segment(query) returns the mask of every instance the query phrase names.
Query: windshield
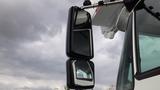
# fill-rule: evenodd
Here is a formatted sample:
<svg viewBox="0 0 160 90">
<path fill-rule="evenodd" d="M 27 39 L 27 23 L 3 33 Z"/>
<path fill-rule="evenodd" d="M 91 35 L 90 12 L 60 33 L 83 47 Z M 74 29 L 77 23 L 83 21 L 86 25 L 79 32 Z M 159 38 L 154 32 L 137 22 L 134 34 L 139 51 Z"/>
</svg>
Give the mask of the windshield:
<svg viewBox="0 0 160 90">
<path fill-rule="evenodd" d="M 159 17 L 160 8 L 160 4 L 159 0 L 145 0 L 144 5 L 145 3 L 145 8 L 144 8 L 140 10 L 136 11 L 136 29 L 138 33 L 138 37 L 139 49 L 140 59 L 139 64 L 140 66 L 139 71 L 144 72 L 149 71 L 154 69 L 159 68 L 160 64 L 160 32 L 160 20 L 156 17 Z"/>
</svg>

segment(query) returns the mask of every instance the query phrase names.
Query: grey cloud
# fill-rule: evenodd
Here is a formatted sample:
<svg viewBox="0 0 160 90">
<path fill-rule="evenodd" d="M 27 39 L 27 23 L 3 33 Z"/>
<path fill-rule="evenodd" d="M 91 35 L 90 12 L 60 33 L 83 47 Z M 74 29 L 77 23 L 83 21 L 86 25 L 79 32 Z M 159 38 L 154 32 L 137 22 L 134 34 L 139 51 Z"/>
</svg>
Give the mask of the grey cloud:
<svg viewBox="0 0 160 90">
<path fill-rule="evenodd" d="M 123 42 L 124 34 L 120 32 L 118 32 L 113 40 L 105 39 L 101 33 L 100 31 L 96 31 L 100 29 L 94 28 L 92 29 L 97 29 L 94 32 L 95 37 L 94 42 L 95 50 L 95 54 L 94 54 L 95 56 L 93 60 L 95 62 L 96 80 L 97 84 L 107 85 L 111 85 L 111 84 L 115 85 L 116 83 L 117 76 L 118 72 L 118 68 L 120 59 L 120 54 L 121 56 Z"/>
<path fill-rule="evenodd" d="M 68 9 L 71 5 L 78 5 L 78 2 L 80 2 L 80 0 L 73 1 L 73 0 L 68 1 L 68 0 L 24 0 L 23 1 L 17 0 L 12 1 L 8 0 L 2 0 L 0 3 L 0 12 L 1 10 L 0 17 L 0 33 L 0 39 L 1 43 L 0 45 L 7 48 L 10 47 L 15 47 L 24 42 L 30 42 L 42 39 L 42 37 L 43 35 L 54 36 L 58 33 L 61 33 L 61 29 L 62 29 L 61 25 L 65 23 L 66 23 L 68 14 L 67 15 Z"/>
<path fill-rule="evenodd" d="M 62 7 L 60 4 L 60 0 L 55 1 L 51 0 L 35 0 L 37 1 L 29 0 L 24 1 L 14 0 L 14 2 L 13 2 L 9 0 L 2 0 L 4 1 L 0 1 L 0 12 L 1 10 L 0 17 L 0 62 L 1 60 L 0 67 L 0 75 L 7 75 L 15 77 L 24 77 L 30 79 L 35 79 L 40 80 L 38 79 L 55 80 L 65 80 L 65 57 L 64 53 L 60 53 L 60 55 L 55 56 L 53 52 L 53 58 L 52 56 L 48 58 L 46 57 L 50 55 L 48 55 L 45 57 L 41 51 L 37 52 L 34 51 L 34 47 L 30 48 L 29 49 L 22 45 L 29 44 L 31 44 L 37 41 L 45 43 L 42 38 L 59 38 L 56 36 L 62 33 L 62 25 L 66 19 L 68 6 L 64 6 L 64 2 Z M 59 52 L 64 52 L 62 43 L 58 43 L 62 45 L 60 46 L 59 47 Z M 56 54 L 56 48 L 58 47 L 53 45 L 53 48 L 51 47 Z M 47 52 L 43 47 L 37 49 L 41 50 L 42 49 Z M 3 86 L 0 86 L 1 88 L 4 87 L 6 88 L 4 84 Z M 57 43 L 57 40 L 52 41 Z M 18 51 L 19 50 L 22 52 L 18 53 Z M 37 90 L 41 90 L 39 89 L 34 89 Z M 60 41 L 63 42 L 64 40 Z"/>
<path fill-rule="evenodd" d="M 50 55 L 49 50 L 47 53 L 46 49 L 40 48 L 37 49 L 45 50 L 48 55 L 41 53 L 41 51 L 34 51 L 34 47 L 28 48 L 24 47 L 19 48 L 21 47 L 15 49 L 18 49 L 11 52 L 10 50 L 8 51 L 1 51 L 1 53 L 3 53 L 0 58 L 1 58 L 0 69 L 1 69 L 0 73 L 2 74 L 11 75 L 17 77 L 25 77 L 31 79 L 29 78 L 36 79 L 58 79 L 65 80 L 64 76 L 65 74 L 65 61 L 66 59 L 63 54 L 63 50 L 59 49 L 62 54 L 59 54 L 59 56 L 54 56 L 54 53 L 53 54 L 51 53 L 53 56 L 49 57 Z M 57 48 L 57 46 L 55 46 L 52 48 L 51 46 L 51 51 L 55 52 L 57 52 L 53 50 L 55 49 L 53 48 Z M 21 50 L 20 51 L 20 52 L 17 51 Z"/>
<path fill-rule="evenodd" d="M 49 87 L 44 87 L 32 88 L 28 87 L 25 87 L 21 88 L 16 88 L 12 90 L 55 90 Z"/>
<path fill-rule="evenodd" d="M 8 85 L 0 83 L 0 89 L 3 90 L 55 90 L 49 87 L 39 87 L 35 88 L 33 87 L 29 87 L 23 86 L 25 87 L 20 87 L 18 88 L 13 85 Z"/>
<path fill-rule="evenodd" d="M 21 40 L 19 41 L 30 40 L 35 40 L 40 39 L 40 34 L 45 33 L 47 30 L 46 25 L 55 25 L 56 28 L 56 24 L 60 23 L 62 21 L 58 21 L 57 23 L 53 21 L 51 23 L 51 19 L 52 17 L 54 21 L 56 18 L 56 14 L 54 17 L 54 13 L 48 13 L 54 10 L 49 9 L 48 11 L 49 6 L 48 8 L 46 4 L 41 3 L 41 5 L 33 4 L 37 2 L 33 2 L 26 1 L 26 3 L 23 2 L 19 3 L 15 3 L 19 1 L 15 1 L 8 4 L 6 3 L 0 3 L 1 10 L 0 21 L 0 32 L 1 30 L 0 36 L 3 37 L 7 38 L 10 40 L 14 40 L 15 42 Z M 58 30 L 52 30 L 52 32 L 56 32 Z M 59 30 L 61 30 L 60 28 Z"/>
<path fill-rule="evenodd" d="M 82 5 L 82 0 L 16 0 L 12 1 L 8 0 L 1 0 L 0 3 L 0 43 L 0 75 L 4 75 L 14 77 L 15 79 L 18 77 L 25 78 L 29 80 L 61 80 L 65 82 L 65 62 L 67 59 L 65 55 L 65 34 L 66 36 L 65 30 L 62 30 L 62 25 L 67 23 L 68 10 L 69 6 L 74 5 Z M 117 73 L 117 69 L 115 71 L 114 66 L 117 68 L 119 60 L 117 60 L 121 50 L 120 46 L 117 46 L 117 44 L 121 44 L 121 38 L 116 40 L 116 42 L 111 43 L 107 40 L 101 37 L 100 38 L 98 33 L 94 33 L 96 41 L 93 43 L 96 43 L 95 52 L 95 57 L 94 61 L 96 66 L 96 82 L 99 84 L 109 84 L 115 82 L 115 77 Z M 42 87 L 37 88 L 33 88 L 30 90 L 50 90 L 50 88 Z M 0 88 L 5 87 L 5 88 L 14 86 L 14 85 L 6 85 L 1 81 Z M 101 55 L 106 57 L 102 59 Z M 12 90 L 10 87 L 8 90 Z M 25 88 L 30 88 L 29 86 Z M 105 71 L 103 71 L 104 69 L 105 67 Z M 1 89 L 4 90 L 6 89 Z"/>
<path fill-rule="evenodd" d="M 64 63 L 61 63 L 53 61 L 50 62 L 46 61 L 47 62 L 43 61 L 29 61 L 15 60 L 13 61 L 7 61 L 4 63 L 5 62 L 0 63 L 4 65 L 2 66 L 1 64 L 1 69 L 0 74 L 4 75 L 8 75 L 18 77 L 24 77 L 30 79 L 41 79 L 44 80 L 42 79 L 52 80 L 50 79 L 55 80 L 65 80 L 64 74 L 65 76 L 65 70 L 64 72 L 65 68 Z"/>
</svg>

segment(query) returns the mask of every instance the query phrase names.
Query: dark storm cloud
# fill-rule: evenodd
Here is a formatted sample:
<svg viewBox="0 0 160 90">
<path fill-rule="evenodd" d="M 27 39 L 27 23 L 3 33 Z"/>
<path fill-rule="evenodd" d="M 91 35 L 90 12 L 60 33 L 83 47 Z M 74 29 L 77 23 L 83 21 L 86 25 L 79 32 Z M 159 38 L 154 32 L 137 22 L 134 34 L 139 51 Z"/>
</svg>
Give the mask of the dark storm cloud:
<svg viewBox="0 0 160 90">
<path fill-rule="evenodd" d="M 24 1 L 18 0 L 12 0 L 14 1 L 6 0 L 1 0 L 0 3 L 0 42 L 1 40 L 0 46 L 1 46 L 12 49 L 17 48 L 18 45 L 25 42 L 30 42 L 42 39 L 42 35 L 45 35 L 54 36 L 58 33 L 60 33 L 62 29 L 61 25 L 65 23 L 66 23 L 68 14 L 67 14 L 69 6 L 73 5 L 72 4 L 76 5 L 77 3 L 81 1 L 82 0 L 22 0 Z"/>
<path fill-rule="evenodd" d="M 65 38 L 62 38 L 58 36 L 56 36 L 62 34 L 62 24 L 66 23 L 67 13 L 69 5 L 70 7 L 70 2 L 62 0 L 61 1 L 57 0 L 23 0 L 24 1 L 18 0 L 11 1 L 9 0 L 1 0 L 0 3 L 0 42 L 0 75 L 4 75 L 12 77 L 22 77 L 26 78 L 30 80 L 65 80 L 65 60 L 64 48 L 63 48 L 65 44 L 60 42 L 64 42 Z M 38 46 L 33 44 L 34 42 L 39 42 L 44 44 L 38 47 Z M 5 87 L 6 89 L 5 84 L 1 84 L 0 88 Z M 52 41 L 48 41 L 47 37 L 48 38 L 51 39 L 55 39 Z M 13 87 L 10 85 L 6 87 L 11 87 L 9 90 Z M 39 89 L 31 89 L 34 90 L 41 90 Z M 62 41 L 58 41 L 60 38 Z M 47 53 L 43 53 L 42 50 L 45 52 Z M 43 90 L 48 90 L 46 89 L 40 89 Z M 61 45 L 63 46 L 57 46 L 59 45 L 57 44 Z M 63 33 L 63 37 L 65 37 L 64 35 Z M 50 44 L 52 45 L 54 46 L 50 46 Z M 29 46 L 25 46 L 28 45 L 29 43 Z M 53 43 L 48 43 L 51 42 Z M 60 55 L 55 55 L 58 54 Z"/>
<path fill-rule="evenodd" d="M 38 2 L 27 0 L 29 1 L 24 1 L 14 0 L 14 3 L 12 0 L 11 2 L 7 0 L 7 1 L 2 2 L 1 0 L 0 7 L 0 12 L 1 10 L 0 17 L 0 33 L 1 31 L 0 36 L 9 40 L 13 40 L 14 42 L 21 41 L 31 41 L 40 39 L 40 35 L 48 32 L 47 27 L 47 26 L 51 26 L 56 28 L 59 27 L 63 20 L 60 19 L 62 18 L 58 16 L 60 15 L 56 15 L 58 11 L 54 11 L 55 8 L 54 7 L 50 7 L 51 5 L 48 5 L 47 1 L 51 1 L 50 0 L 46 0 L 46 2 L 43 0 L 36 1 Z M 57 31 L 56 29 L 52 28 L 52 32 L 56 33 L 57 32 L 61 30 L 61 28 L 60 27 Z M 55 6 L 56 8 L 56 4 L 52 3 L 53 5 L 51 6 Z"/>
<path fill-rule="evenodd" d="M 66 59 L 65 52 L 65 30 L 62 31 L 62 24 L 66 24 L 68 13 L 68 9 L 72 4 L 77 5 L 79 4 L 80 0 L 69 1 L 65 0 L 22 0 L 16 0 L 12 1 L 8 0 L 1 0 L 0 3 L 0 43 L 0 75 L 7 76 L 9 77 L 1 77 L 0 84 L 1 89 L 6 90 L 4 89 L 13 90 L 20 87 L 23 90 L 23 86 L 26 86 L 29 80 L 37 81 L 35 80 L 47 80 L 40 83 L 49 82 L 47 81 L 54 80 L 55 82 L 59 81 L 63 81 L 60 85 L 65 82 L 65 63 Z M 39 84 L 38 88 L 26 87 L 32 90 L 50 90 L 50 84 L 46 85 L 49 89 L 47 89 Z M 19 84 L 22 82 L 23 80 L 24 84 Z M 25 82 L 24 82 L 26 78 L 28 81 Z M 11 82 L 10 79 L 14 79 Z M 8 84 L 6 84 L 6 80 Z"/>
<path fill-rule="evenodd" d="M 8 0 L 1 0 L 0 3 L 0 43 L 0 50 L 3 54 L 8 55 L 7 58 L 10 58 L 9 63 L 11 60 L 14 62 L 12 59 L 14 59 L 13 57 L 17 56 L 18 57 L 14 60 L 21 61 L 19 62 L 23 61 L 19 58 L 24 58 L 16 55 L 16 52 L 15 52 L 19 47 L 20 49 L 20 45 L 26 43 L 31 43 L 34 41 L 41 40 L 43 35 L 50 36 L 54 36 L 62 31 L 61 25 L 65 20 L 61 18 L 58 14 L 60 12 L 55 8 L 60 8 L 60 6 L 58 7 L 59 4 L 52 0 L 22 0 L 24 1 L 16 0 L 12 1 Z M 38 59 L 40 58 L 35 58 Z M 27 60 L 30 61 L 32 60 Z"/>
</svg>

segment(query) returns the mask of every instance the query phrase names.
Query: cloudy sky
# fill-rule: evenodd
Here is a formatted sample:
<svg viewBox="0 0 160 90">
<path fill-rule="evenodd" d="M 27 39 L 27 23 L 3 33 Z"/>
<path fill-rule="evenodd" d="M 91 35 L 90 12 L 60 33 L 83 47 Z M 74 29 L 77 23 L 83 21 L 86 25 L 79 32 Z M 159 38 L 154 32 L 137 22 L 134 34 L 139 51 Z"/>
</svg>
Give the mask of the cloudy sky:
<svg viewBox="0 0 160 90">
<path fill-rule="evenodd" d="M 66 83 L 66 74 L 65 63 L 67 59 L 65 52 L 66 28 L 67 16 L 68 8 L 72 5 L 82 5 L 82 0 L 0 0 L 0 90 L 44 90 L 54 90 L 54 88 L 60 88 L 60 90 L 63 90 L 63 87 Z M 99 27 L 93 26 L 94 39 L 94 43 L 95 57 L 91 60 L 95 63 L 96 77 L 96 88 L 104 88 L 110 85 L 115 84 L 120 56 L 123 40 L 123 34 L 118 32 L 113 40 L 105 39 L 102 34 Z"/>
</svg>

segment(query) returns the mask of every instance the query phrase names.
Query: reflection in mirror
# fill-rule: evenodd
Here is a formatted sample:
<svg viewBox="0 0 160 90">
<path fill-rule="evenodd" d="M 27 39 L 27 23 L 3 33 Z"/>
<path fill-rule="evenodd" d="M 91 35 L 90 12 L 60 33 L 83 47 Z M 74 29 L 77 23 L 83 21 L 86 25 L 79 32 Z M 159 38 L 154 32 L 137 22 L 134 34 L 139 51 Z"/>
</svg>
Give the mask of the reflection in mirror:
<svg viewBox="0 0 160 90">
<path fill-rule="evenodd" d="M 90 46 L 91 44 L 89 34 L 90 34 L 89 30 L 82 30 L 84 31 L 80 30 L 75 30 L 77 31 L 73 31 L 72 36 L 74 38 L 70 39 L 72 40 L 72 46 L 71 44 L 72 48 L 71 46 L 72 50 L 73 51 L 75 51 L 73 52 L 84 56 L 90 56 L 91 53 L 90 50 L 91 52 L 90 48 L 91 50 Z"/>
<path fill-rule="evenodd" d="M 77 29 L 90 29 L 91 27 L 91 22 L 90 15 L 87 11 L 81 10 L 80 9 L 77 13 L 76 17 L 75 18 L 75 23 L 74 28 Z"/>
<path fill-rule="evenodd" d="M 79 11 L 77 15 L 76 22 L 75 24 L 78 25 L 82 24 L 87 22 L 87 12 L 81 11 Z"/>
<path fill-rule="evenodd" d="M 78 88 L 79 89 L 90 89 L 94 87 L 95 80 L 94 75 L 94 65 L 92 61 L 84 60 L 71 60 L 71 59 L 67 61 L 67 86 L 72 89 Z"/>
<path fill-rule="evenodd" d="M 83 61 L 77 61 L 76 63 L 75 61 L 76 74 L 76 78 L 79 79 L 92 79 L 93 78 L 92 75 L 92 71 L 90 66 L 88 62 L 87 63 L 83 63 Z"/>
</svg>

